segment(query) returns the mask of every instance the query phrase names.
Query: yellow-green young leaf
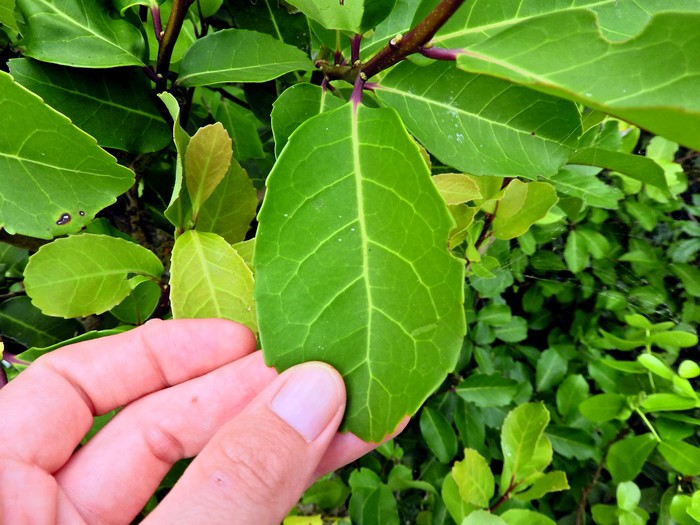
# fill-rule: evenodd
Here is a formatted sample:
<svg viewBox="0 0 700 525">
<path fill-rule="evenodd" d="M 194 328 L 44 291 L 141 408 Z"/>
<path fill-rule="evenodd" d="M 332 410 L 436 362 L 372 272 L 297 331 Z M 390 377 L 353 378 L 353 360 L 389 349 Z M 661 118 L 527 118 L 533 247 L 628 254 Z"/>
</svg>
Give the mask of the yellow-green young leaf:
<svg viewBox="0 0 700 525">
<path fill-rule="evenodd" d="M 659 344 L 677 347 L 692 347 L 698 345 L 698 336 L 692 333 L 676 330 L 672 331 L 662 332 L 652 334 L 650 339 L 653 344 Z"/>
<path fill-rule="evenodd" d="M 545 515 L 538 512 L 526 509 L 509 509 L 500 516 L 508 525 L 556 525 L 554 521 Z"/>
<path fill-rule="evenodd" d="M 456 483 L 459 488 L 459 492 L 463 500 L 478 507 L 485 508 L 489 508 L 489 503 L 495 492 L 495 482 L 494 477 L 488 464 L 481 454 L 475 450 L 471 449 L 464 449 L 464 460 L 455 462 L 452 469 L 452 475 Z"/>
<path fill-rule="evenodd" d="M 324 523 L 323 516 L 319 514 L 320 515 L 306 516 L 290 516 L 285 518 L 282 525 L 323 525 Z"/>
<path fill-rule="evenodd" d="M 126 168 L 118 165 L 113 157 L 97 146 L 94 139 L 73 125 L 68 118 L 49 107 L 37 96 L 15 82 L 7 73 L 0 71 L 0 173 L 0 224 L 9 234 L 20 234 L 46 239 L 61 235 L 77 232 L 93 219 L 96 213 L 113 202 L 133 184 L 134 174 Z"/>
<path fill-rule="evenodd" d="M 647 396 L 642 403 L 641 406 L 646 412 L 687 410 L 695 408 L 699 404 L 697 399 L 683 396 L 671 393 L 655 393 Z"/>
<path fill-rule="evenodd" d="M 566 473 L 562 471 L 553 471 L 542 475 L 537 478 L 527 490 L 516 494 L 515 498 L 522 501 L 529 501 L 542 498 L 546 494 L 570 489 L 567 479 Z"/>
<path fill-rule="evenodd" d="M 232 154 L 232 141 L 222 124 L 218 122 L 198 129 L 196 133 L 191 137 L 185 153 L 185 180 L 193 210 L 193 216 L 196 220 L 200 208 L 220 183 L 228 171 L 231 164 Z"/>
<path fill-rule="evenodd" d="M 212 317 L 229 319 L 245 325 L 257 333 L 256 316 L 253 299 L 253 274 L 244 261 L 232 247 L 222 238 L 216 234 L 193 231 L 187 231 L 177 238 L 173 249 L 170 273 L 171 303 L 174 318 L 205 318 Z"/>
<path fill-rule="evenodd" d="M 233 244 L 232 246 L 244 260 L 254 274 L 253 260 L 255 245 L 255 238 L 250 239 Z"/>
<path fill-rule="evenodd" d="M 590 261 L 589 254 L 585 241 L 576 230 L 572 230 L 567 237 L 564 253 L 564 259 L 569 269 L 573 273 L 578 273 L 585 269 L 588 266 Z"/>
<path fill-rule="evenodd" d="M 433 176 L 432 179 L 440 194 L 448 205 L 455 205 L 465 203 L 473 200 L 483 198 L 478 186 L 471 176 L 465 174 L 455 173 L 447 173 Z"/>
<path fill-rule="evenodd" d="M 508 523 L 500 517 L 485 510 L 478 510 L 466 516 L 468 517 L 462 521 L 461 525 L 508 525 Z"/>
<path fill-rule="evenodd" d="M 504 490 L 509 486 L 511 475 L 517 480 L 524 478 L 521 474 L 527 475 L 526 470 L 527 464 L 533 460 L 538 447 L 543 448 L 540 441 L 550 418 L 549 413 L 543 403 L 526 403 L 515 408 L 507 415 L 502 427 L 501 436 L 501 443 L 504 459 L 502 479 L 506 480 L 500 490 Z"/>
<path fill-rule="evenodd" d="M 262 346 L 267 362 L 282 370 L 300 362 L 316 359 L 328 362 L 341 372 L 347 385 L 348 403 L 343 428 L 369 441 L 379 441 L 407 415 L 415 412 L 455 365 L 465 330 L 463 303 L 464 263 L 447 252 L 447 238 L 453 222 L 432 181 L 418 149 L 394 111 L 349 105 L 313 117 L 293 132 L 267 180 L 268 188 L 260 214 L 255 247 L 256 294 Z"/>
<path fill-rule="evenodd" d="M 514 178 L 505 189 L 503 196 L 498 202 L 498 206 L 493 223 L 493 233 L 496 238 L 504 240 L 512 239 L 526 233 L 534 223 L 543 218 L 558 201 L 555 189 L 550 184 L 543 182 L 534 182 L 526 183 Z"/>
<path fill-rule="evenodd" d="M 441 496 L 451 516 L 456 523 L 461 523 L 464 518 L 478 508 L 468 503 L 461 497 L 458 486 L 451 472 L 445 476 L 441 490 Z"/>
<path fill-rule="evenodd" d="M 243 241 L 255 216 L 258 202 L 257 191 L 246 171 L 234 158 L 229 169 L 223 179 L 210 196 L 200 208 L 195 230 L 216 233 L 232 244 Z"/>
<path fill-rule="evenodd" d="M 637 357 L 638 362 L 643 365 L 646 369 L 667 380 L 672 380 L 673 376 L 675 375 L 673 371 L 667 364 L 657 357 L 651 354 L 643 353 Z"/>
<path fill-rule="evenodd" d="M 144 278 L 120 304 L 110 310 L 110 313 L 124 323 L 134 325 L 141 325 L 151 316 L 160 301 L 162 290 L 160 284 Z"/>
<path fill-rule="evenodd" d="M 678 370 L 679 375 L 683 378 L 691 379 L 700 376 L 700 366 L 696 362 L 689 360 L 685 360 L 680 363 Z"/>
<path fill-rule="evenodd" d="M 121 303 L 137 285 L 143 281 L 142 275 L 159 280 L 164 268 L 154 253 L 136 244 L 119 238 L 102 235 L 83 234 L 58 239 L 41 247 L 30 259 L 24 273 L 26 290 L 34 305 L 48 315 L 70 318 L 102 313 Z"/>
<path fill-rule="evenodd" d="M 617 42 L 612 42 L 602 36 L 595 13 L 588 10 L 558 12 L 525 20 L 478 44 L 469 47 L 467 52 L 457 58 L 458 67 L 468 71 L 489 74 L 530 86 L 541 91 L 572 99 L 620 118 L 692 148 L 700 148 L 700 100 L 692 95 L 699 87 L 700 63 L 695 59 L 700 53 L 700 41 L 695 38 L 695 30 L 700 24 L 700 12 L 662 13 L 652 17 L 639 35 Z M 675 57 L 685 67 L 673 69 L 669 56 Z M 624 73 L 632 70 L 641 72 L 633 76 Z"/>
</svg>

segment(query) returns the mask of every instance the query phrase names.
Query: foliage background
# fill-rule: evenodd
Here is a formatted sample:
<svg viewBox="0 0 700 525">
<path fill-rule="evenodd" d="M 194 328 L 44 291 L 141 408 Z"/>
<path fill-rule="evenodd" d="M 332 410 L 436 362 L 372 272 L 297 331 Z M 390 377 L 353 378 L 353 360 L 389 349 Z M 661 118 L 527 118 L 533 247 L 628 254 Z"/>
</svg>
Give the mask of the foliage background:
<svg viewBox="0 0 700 525">
<path fill-rule="evenodd" d="M 12 74 L 0 76 L 0 225 L 0 267 L 0 331 L 4 344 L 3 366 L 10 377 L 40 355 L 73 340 L 116 333 L 153 317 L 229 317 L 258 328 L 252 307 L 254 218 L 267 178 L 290 135 L 302 123 L 349 100 L 360 70 L 368 76 L 363 102 L 394 109 L 409 132 L 422 144 L 434 181 L 457 223 L 448 240 L 450 250 L 467 261 L 464 307 L 467 331 L 456 365 L 398 439 L 311 487 L 287 523 L 589 523 L 700 523 L 697 376 L 697 325 L 700 318 L 700 161 L 697 2 L 590 2 L 559 8 L 535 2 L 463 2 L 408 1 L 367 3 L 350 18 L 315 11 L 320 2 L 231 1 L 165 2 L 41 2 L 0 0 L 0 68 Z M 428 48 L 406 37 L 428 14 L 444 9 L 447 20 Z M 50 155 L 51 173 L 12 162 L 18 141 L 31 145 L 29 160 Z M 178 463 L 144 512 L 157 503 L 187 463 Z M 97 260 L 104 276 L 94 283 L 85 278 Z M 101 38 L 79 34 L 86 18 Z M 59 288 L 57 282 L 78 276 L 76 288 Z M 19 84 L 71 119 L 59 117 Z M 326 117 L 332 129 L 343 110 Z M 74 22 L 55 22 L 57 10 Z M 77 33 L 81 46 L 68 45 Z M 166 28 L 159 36 L 158 14 Z"/>
</svg>

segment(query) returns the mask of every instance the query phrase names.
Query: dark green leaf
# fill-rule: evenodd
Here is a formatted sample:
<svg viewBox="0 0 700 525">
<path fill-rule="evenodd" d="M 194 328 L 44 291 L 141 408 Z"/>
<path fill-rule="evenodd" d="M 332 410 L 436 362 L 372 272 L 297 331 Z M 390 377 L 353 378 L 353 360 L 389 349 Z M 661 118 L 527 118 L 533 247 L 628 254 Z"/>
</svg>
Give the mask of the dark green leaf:
<svg viewBox="0 0 700 525">
<path fill-rule="evenodd" d="M 559 387 L 556 392 L 556 403 L 559 414 L 566 418 L 577 413 L 579 404 L 588 397 L 589 391 L 589 386 L 584 377 L 578 373 L 565 378 Z"/>
<path fill-rule="evenodd" d="M 634 480 L 641 471 L 648 457 L 657 445 L 657 441 L 651 433 L 641 435 L 632 437 L 613 443 L 609 449 L 606 458 L 606 467 L 611 474 L 615 483 Z"/>
<path fill-rule="evenodd" d="M 465 400 L 474 403 L 478 406 L 487 407 L 505 406 L 511 403 L 517 391 L 517 381 L 494 375 L 475 374 L 462 381 L 456 388 L 456 393 Z"/>
<path fill-rule="evenodd" d="M 597 148 L 586 148 L 576 152 L 569 160 L 570 163 L 597 166 L 617 171 L 642 182 L 646 183 L 664 190 L 668 189 L 663 170 L 656 162 L 649 158 L 637 155 L 633 155 Z"/>
<path fill-rule="evenodd" d="M 268 189 L 259 218 L 255 257 L 257 302 L 262 344 L 267 362 L 281 369 L 312 359 L 327 361 L 343 373 L 349 393 L 345 427 L 363 438 L 377 441 L 393 430 L 405 415 L 414 413 L 456 363 L 465 328 L 462 301 L 463 264 L 445 251 L 452 220 L 434 186 L 419 151 L 393 111 L 360 107 L 355 110 L 350 104 L 312 118 L 293 134 L 267 180 Z M 411 224 L 409 238 L 406 224 Z"/>
<path fill-rule="evenodd" d="M 526 319 L 514 315 L 510 322 L 507 324 L 496 327 L 494 331 L 497 338 L 505 342 L 512 343 L 516 343 L 524 340 L 527 338 L 528 330 L 528 325 Z"/>
<path fill-rule="evenodd" d="M 606 209 L 617 209 L 619 201 L 624 198 L 624 193 L 619 189 L 603 182 L 595 175 L 599 170 L 595 168 L 591 168 L 587 166 L 566 166 L 548 180 L 560 193 L 581 199 L 588 205 Z"/>
<path fill-rule="evenodd" d="M 5 338 L 10 338 L 28 348 L 49 346 L 71 338 L 83 331 L 82 325 L 74 320 L 67 320 L 43 315 L 41 311 L 32 305 L 29 297 L 21 296 L 7 300 L 0 304 L 0 334 Z"/>
<path fill-rule="evenodd" d="M 139 29 L 126 20 L 111 12 L 109 2 L 101 1 L 64 0 L 57 2 L 50 0 L 16 0 L 17 7 L 23 19 L 21 30 L 23 37 L 22 43 L 25 55 L 42 61 L 77 67 L 104 68 L 133 65 L 144 66 L 146 61 L 145 41 Z"/>
<path fill-rule="evenodd" d="M 439 411 L 426 406 L 421 412 L 420 421 L 420 425 L 421 433 L 426 444 L 441 463 L 449 463 L 456 456 L 458 446 L 456 434 L 449 422 Z"/>
<path fill-rule="evenodd" d="M 626 408 L 627 404 L 625 396 L 618 394 L 608 394 L 607 393 L 593 396 L 585 400 L 579 405 L 579 409 L 582 415 L 591 421 L 600 423 L 614 419 L 620 416 Z"/>
<path fill-rule="evenodd" d="M 573 104 L 519 87 L 492 77 L 468 74 L 455 69 L 452 64 L 437 61 L 429 66 L 419 67 L 409 62 L 402 63 L 393 68 L 375 89 L 380 101 L 398 111 L 407 127 L 430 152 L 447 165 L 473 175 L 519 176 L 530 179 L 555 175 L 576 145 L 580 131 L 580 115 Z"/>
<path fill-rule="evenodd" d="M 545 434 L 550 441 L 555 452 L 566 458 L 575 458 L 582 461 L 590 459 L 597 460 L 601 454 L 590 433 L 583 430 L 569 427 L 550 425 L 546 430 Z"/>
<path fill-rule="evenodd" d="M 162 290 L 158 283 L 149 280 L 145 280 L 136 286 L 126 298 L 118 305 L 110 310 L 110 313 L 124 323 L 135 325 L 141 325 L 151 316 L 160 301 Z"/>
<path fill-rule="evenodd" d="M 584 239 L 580 236 L 576 230 L 572 230 L 567 237 L 564 253 L 564 259 L 569 269 L 573 273 L 578 273 L 585 269 L 589 264 L 590 259 L 588 250 Z"/>
<path fill-rule="evenodd" d="M 674 274 L 682 281 L 685 292 L 694 297 L 700 297 L 700 270 L 692 265 L 688 264 L 672 263 L 670 267 Z"/>
<path fill-rule="evenodd" d="M 305 71 L 311 69 L 312 65 L 307 55 L 296 47 L 284 43 L 266 34 L 242 29 L 226 29 L 209 35 L 196 41 L 184 55 L 180 67 L 179 85 L 189 87 L 238 82 L 262 82 L 276 78 L 290 72 L 300 70 Z"/>
<path fill-rule="evenodd" d="M 351 472 L 349 483 L 352 490 L 349 506 L 350 515 L 354 524 L 361 525 L 399 525 L 399 519 L 396 501 L 390 489 L 379 478 L 374 472 L 365 468 Z"/>
<path fill-rule="evenodd" d="M 0 71 L 0 129 L 12 131 L 0 133 L 0 193 L 2 204 L 0 211 L 0 224 L 9 234 L 17 233 L 46 239 L 78 231 L 93 218 L 96 213 L 116 200 L 117 196 L 125 191 L 133 184 L 134 176 L 130 170 L 116 164 L 116 160 L 96 145 L 94 139 L 72 125 L 69 119 L 45 105 L 40 98 L 14 82 L 8 74 Z"/>
<path fill-rule="evenodd" d="M 150 82 L 144 73 L 134 68 L 124 68 L 104 70 L 81 69 L 42 63 L 27 59 L 16 59 L 9 62 L 12 74 L 17 82 L 42 97 L 46 103 L 70 118 L 74 124 L 93 136 L 101 146 L 140 153 L 157 151 L 167 146 L 171 139 L 170 130 L 152 99 Z"/>
<path fill-rule="evenodd" d="M 543 352 L 538 360 L 536 368 L 536 388 L 538 392 L 546 391 L 558 384 L 565 378 L 568 367 L 568 362 L 557 350 L 550 348 Z"/>
<path fill-rule="evenodd" d="M 258 130 L 261 124 L 251 111 L 225 98 L 222 98 L 214 115 L 215 120 L 221 122 L 233 140 L 233 147 L 234 157 L 239 160 L 243 160 L 253 158 L 263 158 L 265 154 Z"/>
</svg>

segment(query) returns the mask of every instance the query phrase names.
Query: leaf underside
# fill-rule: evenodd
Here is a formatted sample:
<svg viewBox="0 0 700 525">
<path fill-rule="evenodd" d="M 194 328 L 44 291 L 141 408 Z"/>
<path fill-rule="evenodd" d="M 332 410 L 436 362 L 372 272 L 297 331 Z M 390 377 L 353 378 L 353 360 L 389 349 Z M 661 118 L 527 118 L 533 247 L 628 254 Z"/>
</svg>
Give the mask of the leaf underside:
<svg viewBox="0 0 700 525">
<path fill-rule="evenodd" d="M 433 184 L 415 143 L 407 134 L 394 110 L 359 107 L 355 114 L 350 104 L 310 119 L 293 134 L 268 179 L 268 191 L 260 214 L 255 256 L 257 305 L 262 347 L 268 363 L 282 370 L 302 361 L 322 360 L 336 367 L 344 377 L 349 396 L 344 428 L 364 439 L 377 441 L 395 429 L 404 416 L 414 413 L 455 364 L 465 330 L 462 303 L 463 264 L 448 253 L 445 246 L 452 221 Z"/>
</svg>

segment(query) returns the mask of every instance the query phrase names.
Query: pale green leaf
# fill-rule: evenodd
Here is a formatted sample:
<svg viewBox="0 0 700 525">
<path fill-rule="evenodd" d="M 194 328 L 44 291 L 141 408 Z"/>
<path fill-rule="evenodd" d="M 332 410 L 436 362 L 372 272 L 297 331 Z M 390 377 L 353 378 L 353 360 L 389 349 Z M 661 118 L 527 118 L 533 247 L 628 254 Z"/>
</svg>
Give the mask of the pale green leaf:
<svg viewBox="0 0 700 525">
<path fill-rule="evenodd" d="M 216 233 L 232 244 L 242 241 L 248 231 L 255 216 L 258 202 L 257 192 L 247 173 L 236 160 L 232 160 L 230 167 L 220 184 L 216 187 L 210 197 L 205 201 L 200 210 L 196 225 L 196 230 Z"/>
<path fill-rule="evenodd" d="M 211 317 L 229 319 L 245 325 L 253 331 L 257 331 L 256 316 L 253 298 L 253 274 L 241 257 L 224 239 L 215 234 L 193 231 L 187 231 L 177 238 L 173 249 L 170 273 L 171 303 L 174 318 L 207 318 Z"/>
<path fill-rule="evenodd" d="M 653 344 L 659 344 L 677 347 L 692 347 L 698 345 L 698 336 L 692 333 L 678 330 L 662 332 L 652 334 L 650 339 Z"/>
<path fill-rule="evenodd" d="M 96 145 L 94 139 L 74 126 L 68 118 L 45 105 L 40 98 L 14 82 L 11 76 L 0 71 L 0 129 L 12 132 L 0 132 L 0 225 L 10 234 L 16 233 L 45 239 L 78 231 L 93 218 L 98 211 L 111 204 L 133 184 L 134 172 L 116 164 L 115 159 Z"/>
<path fill-rule="evenodd" d="M 464 459 L 455 463 L 452 468 L 452 476 L 458 487 L 462 499 L 468 503 L 483 508 L 489 508 L 489 503 L 495 492 L 495 482 L 494 477 L 488 464 L 482 455 L 474 449 L 464 449 Z"/>
<path fill-rule="evenodd" d="M 458 443 L 456 434 L 449 422 L 439 411 L 430 407 L 426 407 L 421 411 L 420 422 L 420 426 L 421 434 L 427 446 L 440 462 L 447 464 L 453 459 L 457 452 Z"/>
<path fill-rule="evenodd" d="M 9 338 L 28 348 L 49 346 L 71 338 L 84 331 L 82 325 L 74 319 L 67 320 L 43 315 L 41 311 L 31 304 L 29 297 L 22 296 L 9 299 L 0 304 L 0 334 L 5 340 Z"/>
<path fill-rule="evenodd" d="M 637 361 L 641 364 L 648 370 L 665 379 L 672 380 L 675 374 L 671 368 L 663 361 L 654 355 L 648 353 L 644 353 L 637 356 Z"/>
<path fill-rule="evenodd" d="M 593 396 L 583 401 L 579 406 L 579 410 L 584 417 L 593 422 L 605 422 L 619 417 L 623 412 L 627 406 L 626 397 L 620 394 L 606 393 Z"/>
<path fill-rule="evenodd" d="M 700 298 L 700 269 L 690 264 L 672 263 L 669 267 L 675 275 L 680 279 L 683 284 L 683 288 L 686 293 L 693 297 Z"/>
<path fill-rule="evenodd" d="M 644 434 L 623 439 L 612 444 L 609 449 L 607 454 L 605 464 L 615 483 L 634 480 L 641 471 L 648 457 L 657 445 L 657 441 L 651 433 Z"/>
<path fill-rule="evenodd" d="M 232 156 L 232 141 L 222 124 L 218 122 L 198 129 L 196 133 L 192 136 L 188 144 L 184 160 L 184 169 L 185 181 L 192 205 L 193 215 L 195 222 L 202 205 L 211 195 L 227 173 L 231 164 Z"/>
<path fill-rule="evenodd" d="M 442 61 L 436 61 L 428 66 L 420 67 L 408 62 L 397 65 L 381 81 L 375 91 L 381 102 L 396 109 L 412 134 L 434 155 L 445 164 L 464 172 L 476 175 L 520 176 L 530 179 L 555 175 L 576 146 L 580 132 L 580 115 L 575 105 L 489 76 L 471 74 L 455 69 L 453 65 Z"/>
<path fill-rule="evenodd" d="M 523 341 L 527 338 L 528 332 L 528 324 L 525 318 L 518 316 L 513 316 L 511 320 L 506 324 L 495 327 L 494 332 L 495 336 L 502 341 L 510 343 L 515 343 Z"/>
<path fill-rule="evenodd" d="M 127 10 L 133 7 L 140 6 L 151 7 L 155 7 L 164 2 L 164 0 L 112 0 L 114 7 L 118 9 L 123 16 Z"/>
<path fill-rule="evenodd" d="M 569 166 L 563 168 L 555 175 L 550 178 L 549 182 L 562 194 L 581 199 L 590 206 L 607 209 L 617 209 L 619 201 L 624 198 L 624 193 L 620 189 L 605 183 L 596 176 L 599 169 L 586 166 Z"/>
<path fill-rule="evenodd" d="M 134 65 L 145 66 L 145 41 L 139 29 L 128 21 L 110 10 L 107 2 L 72 0 L 63 0 L 59 2 L 51 0 L 16 0 L 17 7 L 23 19 L 23 23 L 20 28 L 23 36 L 22 44 L 25 55 L 42 61 L 77 67 L 103 68 Z"/>
<path fill-rule="evenodd" d="M 140 153 L 157 151 L 168 145 L 171 139 L 170 130 L 152 99 L 150 82 L 143 72 L 134 68 L 124 68 L 105 70 L 81 69 L 44 63 L 28 59 L 14 59 L 9 62 L 11 73 L 17 82 L 43 98 L 45 102 L 71 119 L 73 123 L 95 138 L 100 146 Z"/>
<path fill-rule="evenodd" d="M 253 260 L 255 244 L 255 238 L 250 239 L 233 244 L 232 246 L 244 260 L 254 274 Z"/>
<path fill-rule="evenodd" d="M 509 525 L 556 525 L 554 521 L 541 513 L 526 509 L 509 509 L 500 516 Z"/>
<path fill-rule="evenodd" d="M 446 173 L 433 176 L 432 179 L 440 194 L 448 205 L 456 205 L 482 198 L 480 190 L 473 177 L 465 174 L 453 173 Z"/>
<path fill-rule="evenodd" d="M 578 273 L 584 270 L 590 264 L 590 258 L 586 243 L 576 230 L 571 230 L 567 237 L 564 252 L 564 259 L 569 269 L 573 273 Z"/>
<path fill-rule="evenodd" d="M 213 33 L 198 40 L 190 47 L 183 57 L 180 68 L 179 84 L 186 87 L 238 82 L 262 82 L 276 78 L 290 72 L 300 70 L 305 71 L 312 68 L 312 63 L 304 52 L 293 46 L 284 43 L 266 34 L 242 29 L 227 29 Z"/>
<path fill-rule="evenodd" d="M 558 13 L 526 20 L 477 45 L 472 46 L 458 58 L 458 66 L 468 71 L 493 75 L 532 87 L 548 93 L 570 98 L 633 123 L 641 127 L 690 147 L 700 148 L 700 100 L 693 96 L 700 84 L 700 63 L 695 59 L 700 53 L 700 41 L 696 39 L 694 30 L 700 23 L 700 13 L 662 13 L 652 17 L 641 34 L 628 40 L 612 42 L 601 36 L 595 13 L 583 10 Z M 638 75 L 629 75 L 631 70 L 638 71 Z"/>
<path fill-rule="evenodd" d="M 302 361 L 317 359 L 330 363 L 343 374 L 349 394 L 344 427 L 364 439 L 378 441 L 397 426 L 405 415 L 414 413 L 456 363 L 464 331 L 463 292 L 464 264 L 446 252 L 447 236 L 453 222 L 430 177 L 417 145 L 406 132 L 395 111 L 347 105 L 311 118 L 292 135 L 267 180 L 268 188 L 259 219 L 255 252 L 256 291 L 262 346 L 267 362 L 282 370 Z"/>
<path fill-rule="evenodd" d="M 618 508 L 632 512 L 638 505 L 641 498 L 641 492 L 638 486 L 633 481 L 626 481 L 619 484 L 616 491 Z"/>
<path fill-rule="evenodd" d="M 16 34 L 19 33 L 19 28 L 18 28 L 14 13 L 15 5 L 15 0 L 0 0 L 0 24 L 4 25 L 9 29 Z"/>
<path fill-rule="evenodd" d="M 596 166 L 601 167 L 616 171 L 641 182 L 654 186 L 663 190 L 667 190 L 668 188 L 663 169 L 655 162 L 651 158 L 598 148 L 586 148 L 576 152 L 569 160 L 569 163 Z"/>
<path fill-rule="evenodd" d="M 300 125 L 313 116 L 328 110 L 336 109 L 345 103 L 327 90 L 313 84 L 301 83 L 293 86 L 283 92 L 273 104 L 273 109 L 271 115 L 272 127 L 275 143 L 275 155 L 279 156 L 289 137 Z"/>
<path fill-rule="evenodd" d="M 346 2 L 337 0 L 289 0 L 290 4 L 296 7 L 307 16 L 318 22 L 326 29 L 341 30 L 356 33 L 363 33 L 373 28 L 387 16 L 396 4 L 396 0 L 350 0 Z"/>
<path fill-rule="evenodd" d="M 511 475 L 517 480 L 522 479 L 526 466 L 532 461 L 549 420 L 549 414 L 543 403 L 527 403 L 517 407 L 510 412 L 504 421 L 501 432 L 501 443 L 504 459 L 503 476 L 509 480 Z"/>
<path fill-rule="evenodd" d="M 546 391 L 559 384 L 566 376 L 568 368 L 568 362 L 556 349 L 550 348 L 542 352 L 538 360 L 536 368 L 536 388 L 538 392 Z"/>
<path fill-rule="evenodd" d="M 558 201 L 555 190 L 550 184 L 543 182 L 534 182 L 526 183 L 514 178 L 506 187 L 503 196 L 498 202 L 498 208 L 493 223 L 493 233 L 496 238 L 504 240 L 512 239 L 525 233 L 534 223 L 543 218 Z"/>
<path fill-rule="evenodd" d="M 693 361 L 689 360 L 685 360 L 680 363 L 678 370 L 679 375 L 684 378 L 694 378 L 700 376 L 700 365 Z"/>
<path fill-rule="evenodd" d="M 696 399 L 671 393 L 654 393 L 647 396 L 642 403 L 641 406 L 646 412 L 667 411 L 672 411 L 689 410 L 694 408 L 699 404 Z"/>
<path fill-rule="evenodd" d="M 473 374 L 456 386 L 456 393 L 465 400 L 474 403 L 478 406 L 487 407 L 505 406 L 511 403 L 517 391 L 517 382 L 513 380 L 495 375 Z"/>
<path fill-rule="evenodd" d="M 499 516 L 493 514 L 485 510 L 476 510 L 470 514 L 462 521 L 461 525 L 507 525 L 509 524 Z"/>
<path fill-rule="evenodd" d="M 545 474 L 537 478 L 531 486 L 526 490 L 515 495 L 518 500 L 525 501 L 537 500 L 549 493 L 567 490 L 570 488 L 567 479 L 566 473 L 562 471 L 553 471 Z"/>
<path fill-rule="evenodd" d="M 509 324 L 512 319 L 512 313 L 510 307 L 505 304 L 500 304 L 492 303 L 479 310 L 477 314 L 477 320 L 493 326 L 501 326 Z"/>
<path fill-rule="evenodd" d="M 129 241 L 104 235 L 82 234 L 57 239 L 41 247 L 30 259 L 24 273 L 26 290 L 32 301 L 44 314 L 69 318 L 101 313 L 119 304 L 145 276 L 157 280 L 163 271 L 163 267 L 157 256 L 145 248 Z"/>
</svg>

